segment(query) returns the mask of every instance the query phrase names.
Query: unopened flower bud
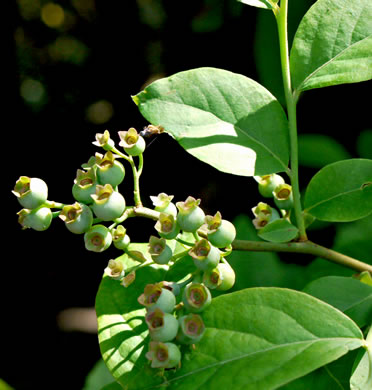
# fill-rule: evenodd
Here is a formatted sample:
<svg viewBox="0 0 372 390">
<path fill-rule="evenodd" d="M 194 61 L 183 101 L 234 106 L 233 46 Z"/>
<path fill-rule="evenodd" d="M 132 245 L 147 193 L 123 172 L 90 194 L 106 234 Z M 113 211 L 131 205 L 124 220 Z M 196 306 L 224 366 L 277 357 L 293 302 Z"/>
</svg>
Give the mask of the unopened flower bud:
<svg viewBox="0 0 372 390">
<path fill-rule="evenodd" d="M 176 205 L 179 211 L 177 217 L 177 221 L 181 229 L 186 232 L 196 232 L 204 223 L 205 215 L 203 210 L 199 207 L 200 199 L 197 200 L 190 196 L 183 202 L 177 202 Z"/>
<path fill-rule="evenodd" d="M 97 139 L 96 140 L 93 144 L 102 148 L 107 151 L 112 150 L 114 146 L 115 145 L 113 140 L 110 137 L 109 131 L 107 130 L 105 130 L 103 134 L 97 133 L 95 137 Z"/>
</svg>

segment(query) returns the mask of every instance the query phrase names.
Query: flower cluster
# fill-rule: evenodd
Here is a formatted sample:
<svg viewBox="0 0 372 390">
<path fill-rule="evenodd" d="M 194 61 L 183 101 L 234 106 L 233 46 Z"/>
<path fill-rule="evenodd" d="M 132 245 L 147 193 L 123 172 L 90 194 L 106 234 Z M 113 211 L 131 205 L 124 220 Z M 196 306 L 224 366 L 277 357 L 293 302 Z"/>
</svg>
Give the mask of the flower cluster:
<svg viewBox="0 0 372 390">
<path fill-rule="evenodd" d="M 271 175 L 259 176 L 254 177 L 258 184 L 259 193 L 265 198 L 272 198 L 275 206 L 279 209 L 280 213 L 274 208 L 268 204 L 260 201 L 256 206 L 252 208 L 252 212 L 254 215 L 253 223 L 256 229 L 261 229 L 272 222 L 281 218 L 290 218 L 290 212 L 293 206 L 293 200 L 292 187 L 284 181 L 284 180 L 279 174 L 269 174 Z"/>
<path fill-rule="evenodd" d="M 48 189 L 46 183 L 41 179 L 22 176 L 17 181 L 13 192 L 24 209 L 19 212 L 19 221 L 23 227 L 44 230 L 49 227 L 54 217 L 59 217 L 70 232 L 84 237 L 85 249 L 94 252 L 103 252 L 113 245 L 140 264 L 126 270 L 120 255 L 117 259 L 110 259 L 104 271 L 105 275 L 117 281 L 125 287 L 129 287 L 136 279 L 136 273 L 145 266 L 165 267 L 169 268 L 186 259 L 188 263 L 187 270 L 180 280 L 156 282 L 144 286 L 144 291 L 138 299 L 139 303 L 146 308 L 145 321 L 148 327 L 150 341 L 146 355 L 153 368 L 175 368 L 181 361 L 181 346 L 194 345 L 202 339 L 206 328 L 201 314 L 212 302 L 211 290 L 227 291 L 235 284 L 235 273 L 225 258 L 231 253 L 236 233 L 234 225 L 222 217 L 219 211 L 214 216 L 206 215 L 200 206 L 201 200 L 190 196 L 184 201 L 173 203 L 173 197 L 164 193 L 150 197 L 153 203 L 153 208 L 143 207 L 140 196 L 139 180 L 143 167 L 142 153 L 145 149 L 145 139 L 133 127 L 126 131 L 119 131 L 121 151 L 116 147 L 107 130 L 102 134 L 97 134 L 94 144 L 104 150 L 105 154 L 97 153 L 78 169 L 72 188 L 74 203 L 64 204 L 48 200 Z M 155 219 L 154 234 L 150 236 L 146 253 L 129 249 L 131 241 L 124 226 L 126 218 L 139 216 Z M 134 205 L 128 205 L 118 187 L 125 179 L 125 167 L 118 159 L 125 159 L 132 167 L 134 186 Z M 134 157 L 138 159 L 136 165 Z"/>
<path fill-rule="evenodd" d="M 149 349 L 146 356 L 151 362 L 151 368 L 175 368 L 180 362 L 181 358 L 180 345 L 194 345 L 200 341 L 205 331 L 205 326 L 201 314 L 211 303 L 212 299 L 211 290 L 215 289 L 224 291 L 230 289 L 235 283 L 235 273 L 224 257 L 231 252 L 231 244 L 235 237 L 236 233 L 234 226 L 228 221 L 223 219 L 218 211 L 215 216 L 206 216 L 200 206 L 200 201 L 190 196 L 183 202 L 172 203 L 172 196 L 162 193 L 155 197 L 151 197 L 156 210 L 160 211 L 160 215 L 155 227 L 159 236 L 151 236 L 149 242 L 149 252 L 154 262 L 158 264 L 171 264 L 177 261 L 178 255 L 173 254 L 168 240 L 178 240 L 188 249 L 181 255 L 188 256 L 194 267 L 194 271 L 179 281 L 166 281 L 147 285 L 138 299 L 139 303 L 145 307 L 147 312 L 145 319 L 148 326 L 150 338 Z M 180 239 L 185 232 L 191 234 L 194 238 L 193 242 L 186 242 Z M 222 247 L 228 251 L 221 251 Z"/>
</svg>

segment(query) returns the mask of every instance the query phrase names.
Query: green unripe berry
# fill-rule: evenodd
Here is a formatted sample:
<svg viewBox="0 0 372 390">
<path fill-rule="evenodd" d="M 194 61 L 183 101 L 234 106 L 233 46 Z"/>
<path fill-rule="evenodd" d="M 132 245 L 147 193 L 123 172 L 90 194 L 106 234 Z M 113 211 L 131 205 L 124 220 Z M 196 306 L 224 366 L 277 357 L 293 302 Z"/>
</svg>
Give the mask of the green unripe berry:
<svg viewBox="0 0 372 390">
<path fill-rule="evenodd" d="M 180 228 L 174 216 L 171 214 L 160 212 L 159 218 L 155 225 L 155 229 L 157 230 L 159 235 L 163 238 L 170 240 L 176 238 L 180 231 Z"/>
<path fill-rule="evenodd" d="M 176 303 L 176 299 L 173 293 L 169 290 L 163 287 L 163 283 L 158 283 L 154 284 L 149 284 L 145 286 L 144 293 L 138 298 L 138 302 L 149 310 L 153 310 L 157 308 L 161 309 L 163 312 L 170 313 L 172 312 L 174 308 Z"/>
<path fill-rule="evenodd" d="M 166 244 L 166 240 L 163 238 L 158 238 L 154 236 L 150 236 L 149 247 L 149 252 L 154 262 L 158 264 L 167 264 L 170 260 L 171 259 L 173 254 L 171 248 Z"/>
<path fill-rule="evenodd" d="M 171 214 L 175 218 L 177 214 L 177 209 L 175 204 L 170 201 L 174 198 L 173 197 L 172 195 L 168 195 L 164 193 L 160 193 L 157 197 L 153 196 L 149 196 L 152 201 L 156 211 L 167 214 Z"/>
<path fill-rule="evenodd" d="M 197 268 L 204 271 L 210 269 L 212 269 L 216 267 L 220 260 L 220 251 L 215 247 L 206 239 L 202 239 L 195 243 L 194 247 L 189 251 L 189 255 L 193 258 L 194 263 Z"/>
<path fill-rule="evenodd" d="M 164 281 L 160 283 L 162 283 L 163 284 L 163 288 L 170 290 L 175 296 L 179 295 L 181 288 L 179 284 L 175 282 Z"/>
<path fill-rule="evenodd" d="M 159 341 L 164 342 L 173 340 L 176 336 L 178 331 L 179 324 L 177 319 L 173 315 L 168 313 L 164 313 L 161 309 L 157 308 L 147 313 L 145 320 L 148 326 L 151 339 L 155 341 Z"/>
<path fill-rule="evenodd" d="M 118 225 L 112 232 L 112 236 L 114 245 L 117 249 L 125 250 L 128 246 L 130 243 L 130 239 L 128 235 L 126 234 L 126 230 L 122 225 Z"/>
<path fill-rule="evenodd" d="M 205 216 L 204 211 L 199 207 L 200 199 L 197 200 L 189 195 L 185 202 L 177 202 L 176 205 L 179 211 L 177 218 L 177 222 L 182 230 L 186 232 L 195 232 L 204 224 Z"/>
<path fill-rule="evenodd" d="M 252 211 L 256 218 L 252 221 L 256 229 L 260 229 L 267 225 L 268 224 L 280 218 L 278 211 L 267 204 L 259 201 L 258 205 L 252 208 Z"/>
<path fill-rule="evenodd" d="M 86 204 L 76 202 L 72 205 L 68 205 L 64 206 L 59 216 L 65 223 L 66 228 L 73 233 L 78 234 L 86 233 L 91 227 L 93 222 L 93 214 L 90 208 Z"/>
<path fill-rule="evenodd" d="M 48 194 L 48 188 L 46 183 L 42 179 L 36 178 L 30 178 L 26 176 L 21 176 L 16 182 L 13 192 L 13 194 L 18 198 L 18 202 L 22 205 L 21 206 L 27 209 L 33 209 L 38 207 L 42 205 L 47 200 Z"/>
<path fill-rule="evenodd" d="M 124 179 L 125 175 L 125 169 L 123 165 L 120 161 L 116 160 L 115 157 L 111 151 L 108 151 L 103 158 L 97 160 L 97 176 L 98 180 L 102 185 L 109 184 L 113 187 L 115 187 L 121 183 Z"/>
<path fill-rule="evenodd" d="M 173 368 L 177 366 L 180 362 L 181 358 L 181 353 L 178 346 L 176 344 L 168 342 L 164 343 L 156 341 L 151 341 L 149 346 L 149 350 L 146 354 L 146 358 L 151 361 L 151 368 Z"/>
<path fill-rule="evenodd" d="M 276 174 L 269 174 L 271 175 L 258 176 L 254 176 L 255 179 L 258 183 L 258 189 L 260 194 L 264 197 L 268 198 L 272 198 L 274 189 L 280 184 L 284 184 L 284 180 L 280 175 Z"/>
<path fill-rule="evenodd" d="M 222 248 L 230 246 L 236 236 L 236 230 L 233 224 L 229 221 L 222 219 L 220 212 L 217 212 L 214 217 L 210 216 L 206 216 L 205 220 L 207 224 L 208 229 L 207 234 L 208 239 L 211 243 L 213 245 L 219 248 Z"/>
<path fill-rule="evenodd" d="M 91 204 L 93 201 L 91 195 L 95 194 L 97 182 L 96 178 L 95 169 L 90 169 L 86 172 L 80 169 L 77 171 L 77 175 L 72 188 L 72 192 L 74 199 L 80 202 L 87 204 Z"/>
<path fill-rule="evenodd" d="M 112 241 L 112 237 L 108 228 L 103 225 L 98 224 L 93 226 L 88 232 L 86 232 L 84 236 L 85 246 L 87 250 L 95 252 L 101 252 L 107 249 L 111 245 Z"/>
<path fill-rule="evenodd" d="M 275 205 L 280 209 L 285 210 L 290 210 L 293 206 L 293 198 L 292 187 L 288 184 L 281 184 L 277 186 L 273 192 L 274 200 Z"/>
<path fill-rule="evenodd" d="M 211 303 L 211 294 L 209 290 L 205 285 L 197 283 L 191 283 L 185 287 L 182 298 L 185 308 L 189 311 L 193 313 L 199 313 L 208 307 Z"/>
<path fill-rule="evenodd" d="M 137 133 L 136 129 L 132 128 L 131 128 L 127 131 L 119 131 L 118 133 L 121 140 L 119 144 L 121 146 L 122 146 L 126 153 L 132 156 L 137 156 L 141 154 L 142 154 L 145 149 L 146 145 L 144 138 Z"/>
<path fill-rule="evenodd" d="M 104 185 L 106 186 L 97 185 L 95 194 L 91 195 L 93 199 L 93 204 L 92 209 L 96 216 L 104 221 L 110 221 L 120 217 L 123 213 L 125 209 L 126 203 L 124 197 L 118 192 L 113 190 L 112 186 L 109 184 Z"/>
<path fill-rule="evenodd" d="M 47 207 L 40 206 L 31 210 L 27 209 L 23 209 L 18 213 L 19 217 L 18 222 L 22 225 L 22 229 L 31 228 L 37 231 L 43 231 L 49 228 L 51 224 L 52 220 L 52 214 L 51 210 Z"/>
<path fill-rule="evenodd" d="M 212 289 L 216 289 L 220 291 L 225 291 L 229 289 L 234 286 L 235 280 L 235 272 L 229 264 L 225 263 L 219 263 L 215 269 L 205 272 L 203 276 L 203 282 L 207 287 Z"/>
<path fill-rule="evenodd" d="M 180 326 L 179 325 L 178 333 L 176 339 L 179 343 L 189 345 L 194 344 L 200 341 L 204 334 L 205 330 L 205 326 L 203 321 L 200 315 L 192 313 L 188 314 L 179 318 L 179 322 Z"/>
<path fill-rule="evenodd" d="M 103 134 L 99 133 L 97 133 L 95 137 L 96 139 L 96 141 L 92 143 L 97 146 L 101 147 L 105 150 L 108 151 L 112 150 L 115 145 L 114 141 L 110 138 L 110 135 L 108 130 L 105 130 Z"/>
</svg>

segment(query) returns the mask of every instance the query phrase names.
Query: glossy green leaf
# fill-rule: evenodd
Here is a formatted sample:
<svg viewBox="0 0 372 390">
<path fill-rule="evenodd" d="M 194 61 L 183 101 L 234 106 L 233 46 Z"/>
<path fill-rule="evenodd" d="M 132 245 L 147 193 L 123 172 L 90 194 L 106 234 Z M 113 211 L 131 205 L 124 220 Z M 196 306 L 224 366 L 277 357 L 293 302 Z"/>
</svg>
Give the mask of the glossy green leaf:
<svg viewBox="0 0 372 390">
<path fill-rule="evenodd" d="M 315 168 L 320 168 L 337 161 L 348 159 L 351 157 L 343 145 L 337 142 L 334 138 L 321 134 L 303 134 L 298 136 L 299 161 L 300 165 Z"/>
<path fill-rule="evenodd" d="M 147 351 L 148 340 L 144 341 L 148 335 L 147 325 L 144 320 L 145 310 L 136 300 L 143 292 L 145 285 L 163 280 L 165 272 L 164 268 L 147 266 L 136 273 L 136 280 L 127 288 L 123 287 L 120 282 L 107 276 L 103 276 L 96 298 L 96 311 L 97 315 L 99 344 L 103 360 L 114 377 L 123 387 L 127 386 L 131 389 L 142 389 L 157 383 L 153 378 L 153 373 L 149 367 L 145 355 Z M 126 269 L 131 268 L 138 263 L 131 260 L 126 254 L 121 257 Z"/>
<path fill-rule="evenodd" d="M 305 206 L 305 211 L 321 220 L 333 222 L 346 222 L 356 220 L 364 217 L 368 215 L 372 212 L 372 160 L 362 159 L 351 159 L 338 162 L 328 165 L 320 170 L 311 180 L 306 191 L 304 206 Z"/>
<path fill-rule="evenodd" d="M 350 390 L 370 390 L 372 387 L 372 369 L 367 350 L 363 356 L 355 371 L 350 380 Z"/>
<path fill-rule="evenodd" d="M 356 322 L 360 328 L 372 322 L 372 287 L 355 279 L 349 277 L 331 276 L 327 276 L 316 280 L 308 284 L 303 291 L 324 301 L 339 309 Z"/>
<path fill-rule="evenodd" d="M 252 288 L 214 298 L 211 305 L 202 315 L 207 329 L 205 335 L 195 349 L 184 348 L 181 369 L 168 371 L 164 377 L 159 376 L 157 370 L 151 369 L 145 357 L 148 341 L 143 309 L 135 302 L 145 283 L 163 278 L 157 269 L 145 268 L 138 273 L 136 282 L 126 289 L 114 280 L 104 277 L 98 293 L 96 306 L 98 319 L 100 348 L 104 359 L 111 372 L 124 388 L 135 390 L 144 390 L 154 386 L 166 385 L 169 390 L 191 390 L 197 388 L 211 390 L 217 387 L 253 389 L 275 389 L 330 362 L 359 347 L 364 343 L 360 330 L 350 319 L 334 308 L 306 294 L 291 290 L 276 288 Z M 333 325 L 324 327 L 324 323 L 330 323 Z"/>
<path fill-rule="evenodd" d="M 288 242 L 292 240 L 297 237 L 299 231 L 297 227 L 293 225 L 288 221 L 284 219 L 279 219 L 270 223 L 263 228 L 258 231 L 258 236 L 263 239 L 267 241 L 276 242 Z"/>
<path fill-rule="evenodd" d="M 334 390 L 350 390 L 350 378 L 353 364 L 357 351 L 352 351 L 339 359 L 316 370 L 303 377 L 300 378 L 280 388 L 280 390 L 320 390 L 318 389 L 327 390 L 325 389 Z"/>
<path fill-rule="evenodd" d="M 223 70 L 212 68 L 201 68 L 178 73 L 170 77 L 155 81 L 133 98 L 143 116 L 152 124 L 160 125 L 179 142 L 182 147 L 190 154 L 224 172 L 245 176 L 261 175 L 284 171 L 288 171 L 289 150 L 288 145 L 288 125 L 286 116 L 279 102 L 261 85 L 244 76 Z"/>
<path fill-rule="evenodd" d="M 271 3 L 275 3 L 278 1 L 271 1 L 271 2 L 268 0 L 238 0 L 238 1 L 248 5 L 260 8 L 268 9 L 272 9 L 273 8 L 273 4 Z"/>
<path fill-rule="evenodd" d="M 258 78 L 257 80 L 275 96 L 284 107 L 286 103 L 283 87 L 283 82 L 281 69 L 279 43 L 277 29 L 277 25 L 273 14 L 263 9 L 257 9 L 256 16 L 256 29 L 254 39 L 254 56 Z M 288 19 L 288 42 L 290 48 L 294 35 L 303 16 L 315 0 L 298 0 L 296 1 L 291 1 L 289 5 L 290 11 L 290 15 Z"/>
<path fill-rule="evenodd" d="M 336 310 L 305 294 L 285 289 L 269 288 L 253 288 L 225 295 L 215 298 L 210 308 L 203 312 L 203 317 L 207 331 L 197 348 L 184 357 L 181 369 L 168 378 L 169 390 L 176 389 L 180 390 L 200 388 L 207 390 L 223 387 L 249 390 L 263 389 L 267 390 L 274 389 L 343 355 L 349 350 L 359 347 L 363 343 L 360 331 L 353 322 Z M 330 321 L 337 326 L 324 328 L 324 321 Z"/>
<path fill-rule="evenodd" d="M 345 83 L 353 83 L 372 79 L 372 2 L 368 0 L 318 0 L 305 15 L 300 24 L 294 39 L 290 57 L 293 87 L 299 92 L 306 90 Z"/>
<path fill-rule="evenodd" d="M 350 386 L 351 390 L 370 390 L 372 387 L 372 327 L 371 325 L 366 339 L 367 343 L 367 348 L 358 364 L 355 369 L 354 373 L 350 379 Z"/>
</svg>

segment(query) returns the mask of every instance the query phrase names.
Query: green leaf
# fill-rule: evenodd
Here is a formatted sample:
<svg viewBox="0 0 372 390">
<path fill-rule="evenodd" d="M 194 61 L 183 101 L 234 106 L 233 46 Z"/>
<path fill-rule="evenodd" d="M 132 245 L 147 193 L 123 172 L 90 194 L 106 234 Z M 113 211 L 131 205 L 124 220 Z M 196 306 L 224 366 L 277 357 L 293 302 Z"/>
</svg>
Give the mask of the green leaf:
<svg viewBox="0 0 372 390">
<path fill-rule="evenodd" d="M 298 137 L 299 161 L 300 165 L 308 167 L 319 168 L 337 161 L 348 159 L 351 157 L 343 145 L 339 143 L 334 139 L 328 136 L 321 134 L 303 134 Z"/>
<path fill-rule="evenodd" d="M 351 390 L 370 390 L 372 386 L 372 369 L 367 350 L 363 355 L 363 356 L 352 376 L 350 380 L 350 386 Z"/>
<path fill-rule="evenodd" d="M 5 381 L 0 378 L 0 390 L 12 390 L 14 389 L 5 382 Z"/>
<path fill-rule="evenodd" d="M 306 212 L 321 220 L 333 222 L 346 222 L 356 220 L 364 217 L 368 215 L 372 212 L 372 160 L 362 159 L 351 159 L 338 162 L 328 165 L 320 170 L 311 180 L 306 191 L 304 206 Z"/>
<path fill-rule="evenodd" d="M 290 57 L 293 87 L 299 92 L 306 90 L 345 83 L 353 83 L 372 79 L 372 2 L 368 0 L 318 0 L 305 15 L 300 24 L 294 39 Z"/>
<path fill-rule="evenodd" d="M 324 301 L 339 309 L 356 322 L 360 328 L 369 324 L 372 320 L 372 287 L 357 280 L 349 277 L 331 276 L 327 276 L 316 280 L 308 284 L 303 291 Z"/>
<path fill-rule="evenodd" d="M 288 143 L 288 122 L 281 105 L 264 87 L 247 77 L 223 70 L 212 68 L 200 68 L 179 73 L 164 79 L 155 81 L 133 98 L 143 116 L 152 124 L 160 125 L 179 142 L 182 147 L 190 154 L 224 172 L 245 176 L 261 175 L 284 171 L 288 171 L 289 148 Z"/>
<path fill-rule="evenodd" d="M 143 389 L 160 381 L 160 379 L 153 378 L 154 373 L 148 365 L 148 361 L 145 357 L 147 349 L 148 340 L 144 341 L 148 335 L 147 325 L 144 320 L 145 310 L 136 300 L 143 292 L 145 285 L 163 280 L 165 270 L 159 267 L 148 266 L 136 272 L 136 280 L 127 288 L 123 287 L 120 282 L 107 276 L 103 276 L 96 298 L 96 311 L 97 315 L 99 344 L 103 360 L 114 377 L 123 387 L 127 386 L 131 389 Z M 120 258 L 127 270 L 138 264 L 131 260 L 126 254 Z"/>
<path fill-rule="evenodd" d="M 274 389 L 323 365 L 340 357 L 352 349 L 358 348 L 363 342 L 360 330 L 352 321 L 335 309 L 305 294 L 290 290 L 274 288 L 253 288 L 214 298 L 212 305 L 202 314 L 207 330 L 205 335 L 194 351 L 184 354 L 181 369 L 169 376 L 167 390 L 180 390 L 201 388 L 208 390 L 219 388 L 263 389 L 267 390 Z M 323 323 L 329 323 L 333 326 L 325 327 Z"/>
<path fill-rule="evenodd" d="M 238 1 L 248 5 L 260 8 L 269 9 L 273 9 L 273 4 L 271 3 L 277 3 L 277 1 L 261 0 L 238 0 Z"/>
<path fill-rule="evenodd" d="M 372 327 L 371 325 L 366 339 L 367 343 L 367 349 L 364 353 L 355 370 L 350 380 L 350 386 L 351 390 L 370 390 L 372 387 Z"/>
<path fill-rule="evenodd" d="M 339 359 L 316 370 L 303 377 L 300 378 L 280 388 L 280 390 L 320 390 L 318 389 L 350 390 L 350 380 L 351 370 L 357 351 L 352 351 Z"/>
<path fill-rule="evenodd" d="M 100 348 L 105 362 L 113 375 L 123 387 L 133 390 L 142 390 L 166 384 L 168 390 L 180 390 L 200 388 L 210 390 L 220 386 L 228 388 L 233 383 L 235 388 L 271 390 L 285 384 L 322 366 L 361 346 L 364 342 L 360 330 L 350 319 L 334 308 L 306 294 L 291 290 L 275 288 L 252 288 L 214 298 L 210 307 L 202 314 L 206 327 L 206 334 L 195 349 L 184 348 L 181 368 L 166 372 L 166 378 L 159 376 L 157 370 L 151 369 L 144 355 L 147 350 L 147 332 L 144 320 L 145 311 L 138 307 L 137 296 L 142 292 L 144 284 L 162 279 L 162 274 L 158 270 L 147 267 L 139 272 L 135 283 L 126 289 L 114 280 L 104 277 L 98 292 L 96 305 L 98 320 Z M 325 322 L 333 326 L 324 326 Z"/>
<path fill-rule="evenodd" d="M 284 219 L 279 219 L 270 223 L 263 228 L 258 231 L 258 236 L 267 241 L 276 242 L 288 242 L 292 240 L 297 237 L 299 231 L 297 227 L 293 225 L 288 221 Z"/>
<path fill-rule="evenodd" d="M 84 385 L 83 390 L 101 390 L 105 386 L 114 382 L 114 378 L 101 358 L 94 366 L 87 376 Z"/>
</svg>

